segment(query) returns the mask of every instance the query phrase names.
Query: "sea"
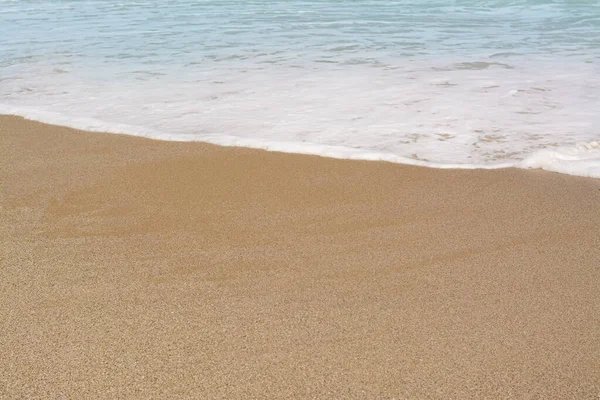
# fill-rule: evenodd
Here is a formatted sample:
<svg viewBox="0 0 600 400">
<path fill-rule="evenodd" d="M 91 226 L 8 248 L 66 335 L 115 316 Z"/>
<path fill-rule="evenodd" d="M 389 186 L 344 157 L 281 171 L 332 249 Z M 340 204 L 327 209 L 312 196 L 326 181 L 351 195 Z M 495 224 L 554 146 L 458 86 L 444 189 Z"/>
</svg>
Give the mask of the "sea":
<svg viewBox="0 0 600 400">
<path fill-rule="evenodd" d="M 441 168 L 540 168 L 567 174 L 600 178 L 600 0 L 63 0 L 0 0 L 0 112 L 82 129 L 136 135 L 165 140 L 196 141 L 341 158 L 379 160 Z"/>
</svg>

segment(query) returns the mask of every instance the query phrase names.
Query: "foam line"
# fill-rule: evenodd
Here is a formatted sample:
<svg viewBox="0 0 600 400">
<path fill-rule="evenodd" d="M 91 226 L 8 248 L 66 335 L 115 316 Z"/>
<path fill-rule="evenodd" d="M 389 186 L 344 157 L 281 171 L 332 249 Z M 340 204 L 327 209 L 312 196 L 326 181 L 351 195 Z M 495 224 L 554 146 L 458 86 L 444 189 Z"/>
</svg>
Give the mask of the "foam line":
<svg viewBox="0 0 600 400">
<path fill-rule="evenodd" d="M 225 146 L 253 148 L 279 152 L 314 155 L 339 159 L 382 161 L 418 166 L 446 169 L 496 169 L 513 167 L 526 169 L 535 168 L 571 175 L 595 178 L 600 178 L 600 142 L 594 141 L 571 147 L 566 146 L 538 151 L 533 153 L 520 162 L 510 162 L 490 164 L 471 164 L 439 163 L 413 159 L 390 153 L 378 152 L 362 149 L 300 142 L 263 140 L 256 138 L 246 138 L 226 135 L 212 134 L 197 135 L 169 133 L 127 124 L 113 124 L 90 118 L 75 118 L 52 112 L 42 111 L 24 107 L 17 107 L 0 104 L 0 114 L 21 116 L 31 120 L 88 131 L 130 135 L 158 140 L 190 142 L 195 141 Z"/>
</svg>

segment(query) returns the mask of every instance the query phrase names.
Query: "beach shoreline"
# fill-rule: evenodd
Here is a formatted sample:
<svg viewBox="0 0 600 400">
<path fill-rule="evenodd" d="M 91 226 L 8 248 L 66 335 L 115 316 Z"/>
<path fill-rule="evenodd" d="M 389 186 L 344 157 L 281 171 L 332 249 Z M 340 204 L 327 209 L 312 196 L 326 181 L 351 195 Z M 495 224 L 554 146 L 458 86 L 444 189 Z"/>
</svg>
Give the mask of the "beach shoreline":
<svg viewBox="0 0 600 400">
<path fill-rule="evenodd" d="M 1 246 L 0 300 L 0 397 L 13 398 L 513 398 L 596 398 L 600 392 L 600 180 L 536 170 L 444 170 L 374 161 L 343 160 L 192 142 L 166 142 L 124 135 L 85 132 L 2 115 L 0 121 Z"/>
</svg>

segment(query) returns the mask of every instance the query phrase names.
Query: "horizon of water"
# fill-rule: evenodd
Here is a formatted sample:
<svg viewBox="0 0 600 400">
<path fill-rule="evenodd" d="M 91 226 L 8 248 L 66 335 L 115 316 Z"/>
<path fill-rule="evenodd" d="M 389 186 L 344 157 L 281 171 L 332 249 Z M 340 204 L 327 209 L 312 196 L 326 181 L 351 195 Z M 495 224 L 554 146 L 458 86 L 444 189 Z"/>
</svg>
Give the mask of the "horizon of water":
<svg viewBox="0 0 600 400">
<path fill-rule="evenodd" d="M 167 140 L 191 140 L 345 158 L 380 160 L 445 168 L 535 167 L 576 175 L 600 177 L 600 1 L 503 0 L 411 0 L 360 0 L 349 2 L 326 0 L 175 0 L 167 3 L 154 0 L 119 2 L 104 0 L 0 0 L 0 113 L 22 115 L 32 119 L 90 130 L 132 134 Z"/>
</svg>

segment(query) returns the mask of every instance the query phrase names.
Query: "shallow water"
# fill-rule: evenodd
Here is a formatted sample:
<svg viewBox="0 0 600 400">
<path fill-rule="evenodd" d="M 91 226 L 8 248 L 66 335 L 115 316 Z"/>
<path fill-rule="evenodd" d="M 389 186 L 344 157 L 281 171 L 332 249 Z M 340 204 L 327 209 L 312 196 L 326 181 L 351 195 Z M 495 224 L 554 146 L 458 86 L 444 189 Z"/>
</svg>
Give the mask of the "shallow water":
<svg viewBox="0 0 600 400">
<path fill-rule="evenodd" d="M 600 177 L 600 1 L 406 1 L 360 0 L 349 2 L 326 0 L 187 1 L 135 1 L 119 3 L 106 0 L 73 1 L 45 0 L 14 1 L 0 0 L 0 112 L 18 114 L 41 120 L 90 129 L 132 133 L 164 139 L 195 140 L 351 158 L 378 159 L 442 167 L 489 167 L 506 166 L 541 167 L 566 173 Z"/>
</svg>

